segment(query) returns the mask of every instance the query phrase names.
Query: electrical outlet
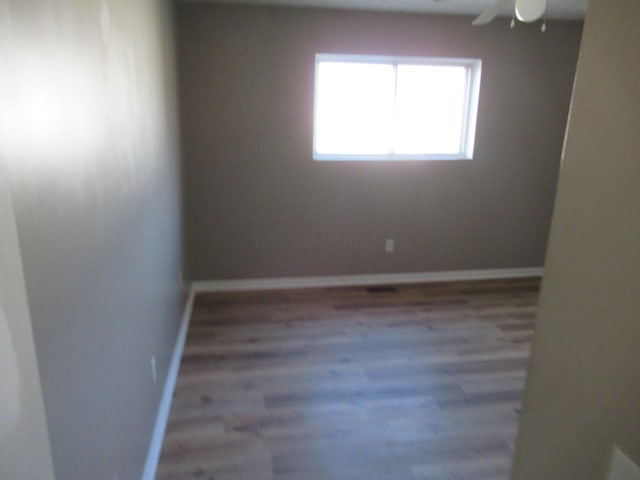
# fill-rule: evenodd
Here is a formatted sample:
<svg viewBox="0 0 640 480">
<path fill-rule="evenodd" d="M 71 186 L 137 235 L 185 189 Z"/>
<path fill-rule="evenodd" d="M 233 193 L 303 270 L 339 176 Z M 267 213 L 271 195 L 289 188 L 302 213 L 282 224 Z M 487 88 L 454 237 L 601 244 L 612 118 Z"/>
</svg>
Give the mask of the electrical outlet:
<svg viewBox="0 0 640 480">
<path fill-rule="evenodd" d="M 385 246 L 385 251 L 388 253 L 393 253 L 394 251 L 394 240 L 392 239 L 386 239 Z"/>
<path fill-rule="evenodd" d="M 151 371 L 152 380 L 155 385 L 157 382 L 156 357 L 153 354 L 150 359 Z"/>
</svg>

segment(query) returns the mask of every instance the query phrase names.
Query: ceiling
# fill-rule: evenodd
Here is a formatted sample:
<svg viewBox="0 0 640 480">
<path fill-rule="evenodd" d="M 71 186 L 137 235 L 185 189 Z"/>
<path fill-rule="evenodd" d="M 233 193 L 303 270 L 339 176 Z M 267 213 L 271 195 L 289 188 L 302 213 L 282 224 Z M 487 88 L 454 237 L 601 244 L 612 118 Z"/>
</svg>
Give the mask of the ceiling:
<svg viewBox="0 0 640 480">
<path fill-rule="evenodd" d="M 494 3 L 494 0 L 182 0 L 183 1 L 234 4 L 271 5 L 302 7 L 351 9 L 360 10 L 375 10 L 412 12 L 437 14 L 477 15 Z M 548 0 L 546 19 L 583 19 L 587 5 L 587 0 Z M 506 7 L 500 15 L 504 16 L 511 16 L 513 12 L 513 5 Z"/>
</svg>

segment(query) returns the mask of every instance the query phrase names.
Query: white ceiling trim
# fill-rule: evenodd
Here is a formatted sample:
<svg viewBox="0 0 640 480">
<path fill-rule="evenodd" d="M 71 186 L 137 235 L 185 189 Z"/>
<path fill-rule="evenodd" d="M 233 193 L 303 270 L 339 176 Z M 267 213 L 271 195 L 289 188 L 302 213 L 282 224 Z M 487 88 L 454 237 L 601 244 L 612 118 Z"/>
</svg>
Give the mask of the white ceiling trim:
<svg viewBox="0 0 640 480">
<path fill-rule="evenodd" d="M 330 8 L 357 10 L 392 11 L 433 14 L 478 15 L 485 9 L 494 3 L 494 0 L 178 0 L 183 2 L 200 3 L 212 3 L 242 5 L 267 5 L 297 7 Z M 545 18 L 550 19 L 575 20 L 583 19 L 587 8 L 587 0 L 549 0 Z M 511 16 L 513 12 L 513 5 L 507 7 L 501 12 L 501 16 Z"/>
</svg>

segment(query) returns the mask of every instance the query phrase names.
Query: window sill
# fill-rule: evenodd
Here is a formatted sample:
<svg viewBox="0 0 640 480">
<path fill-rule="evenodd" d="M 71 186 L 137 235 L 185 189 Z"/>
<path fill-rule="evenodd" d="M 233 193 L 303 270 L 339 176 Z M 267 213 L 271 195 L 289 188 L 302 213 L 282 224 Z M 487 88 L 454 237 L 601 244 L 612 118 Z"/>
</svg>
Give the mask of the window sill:
<svg viewBox="0 0 640 480">
<path fill-rule="evenodd" d="M 458 154 L 419 155 L 331 155 L 313 154 L 313 161 L 388 161 L 392 162 L 415 161 L 443 161 L 474 160 L 470 156 Z"/>
</svg>

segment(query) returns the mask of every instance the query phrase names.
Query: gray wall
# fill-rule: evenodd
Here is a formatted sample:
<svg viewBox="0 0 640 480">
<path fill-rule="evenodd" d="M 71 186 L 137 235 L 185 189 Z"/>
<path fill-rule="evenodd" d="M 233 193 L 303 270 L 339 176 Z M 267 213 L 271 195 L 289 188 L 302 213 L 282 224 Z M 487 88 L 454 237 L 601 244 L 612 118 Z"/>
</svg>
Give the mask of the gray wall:
<svg viewBox="0 0 640 480">
<path fill-rule="evenodd" d="M 178 325 L 183 297 L 178 281 L 182 255 L 179 172 L 171 16 L 169 3 L 151 0 L 90 0 L 28 1 L 3 1 L 0 7 L 0 56 L 2 60 L 0 131 L 2 141 L 1 162 L 8 164 L 49 432 L 56 478 L 63 480 L 137 479 L 141 474 Z M 158 384 L 151 381 L 150 355 L 157 355 Z"/>
<path fill-rule="evenodd" d="M 510 30 L 506 18 L 483 28 L 471 28 L 470 18 L 298 9 L 220 6 L 181 3 L 178 7 L 178 50 L 184 150 L 186 165 L 186 206 L 189 265 L 193 279 L 208 279 L 430 271 L 491 268 L 537 267 L 542 265 L 581 31 L 581 22 L 549 22 L 547 32 L 542 35 L 539 24 Z M 483 65 L 475 160 L 466 162 L 362 163 L 312 161 L 312 123 L 314 56 L 316 52 L 435 56 L 480 57 Z M 391 255 L 384 252 L 384 238 L 394 238 L 397 251 Z"/>
<path fill-rule="evenodd" d="M 513 474 L 513 480 L 604 480 L 612 448 L 615 443 L 638 464 L 640 459 L 640 285 L 638 281 L 640 268 L 640 65 L 637 58 L 640 41 L 640 3 L 636 0 L 590 0 L 577 72 L 563 164 L 561 168 L 537 323 Z"/>
</svg>

